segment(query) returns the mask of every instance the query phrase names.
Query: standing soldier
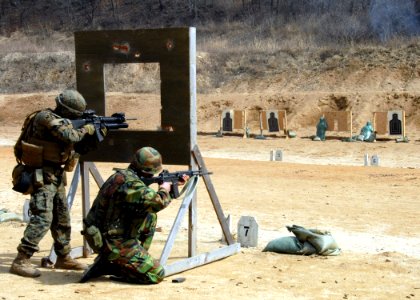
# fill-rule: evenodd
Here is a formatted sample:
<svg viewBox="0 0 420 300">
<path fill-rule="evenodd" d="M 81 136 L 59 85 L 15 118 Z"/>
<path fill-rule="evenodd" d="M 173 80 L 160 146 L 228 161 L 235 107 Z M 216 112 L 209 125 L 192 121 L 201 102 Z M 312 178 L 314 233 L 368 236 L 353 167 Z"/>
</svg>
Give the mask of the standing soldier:
<svg viewBox="0 0 420 300">
<path fill-rule="evenodd" d="M 65 171 L 71 171 L 80 155 L 74 151 L 75 144 L 81 142 L 87 136 L 94 134 L 96 128 L 91 124 L 86 125 L 79 129 L 74 129 L 70 120 L 80 118 L 86 107 L 86 102 L 82 95 L 75 90 L 66 89 L 55 99 L 57 104 L 55 110 L 47 109 L 35 112 L 27 117 L 20 136 L 15 146 L 15 154 L 18 164 L 13 173 L 14 183 L 14 189 L 25 194 L 31 193 L 30 208 L 31 216 L 20 243 L 17 248 L 18 254 L 11 265 L 10 272 L 21 276 L 32 277 L 37 277 L 41 275 L 40 271 L 31 265 L 30 260 L 34 252 L 40 251 L 38 244 L 50 228 L 54 243 L 54 249 L 58 259 L 53 267 L 62 269 L 81 270 L 86 269 L 87 266 L 76 261 L 69 255 L 71 248 L 70 244 L 71 226 L 65 188 Z M 26 171 L 30 176 L 22 176 Z"/>
<path fill-rule="evenodd" d="M 118 169 L 102 186 L 87 216 L 84 220 L 84 228 L 83 233 L 91 247 L 98 255 L 94 263 L 83 275 L 81 282 L 103 275 L 114 275 L 113 279 L 133 283 L 143 284 L 158 283 L 164 279 L 164 269 L 148 252 L 154 235 L 157 222 L 157 213 L 169 205 L 172 200 L 170 194 L 171 186 L 170 182 L 163 182 L 156 191 L 145 184 L 141 179 L 151 177 L 162 170 L 162 158 L 158 151 L 150 147 L 143 147 L 136 152 L 132 161 L 127 169 Z M 189 177 L 184 175 L 180 184 L 184 184 Z"/>
</svg>

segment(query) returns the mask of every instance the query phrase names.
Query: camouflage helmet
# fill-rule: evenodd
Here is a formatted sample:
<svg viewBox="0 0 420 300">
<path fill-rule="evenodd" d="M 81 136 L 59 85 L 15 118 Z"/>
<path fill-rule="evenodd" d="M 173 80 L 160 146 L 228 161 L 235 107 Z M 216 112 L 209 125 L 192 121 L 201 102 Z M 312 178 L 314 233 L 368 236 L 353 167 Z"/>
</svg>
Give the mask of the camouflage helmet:
<svg viewBox="0 0 420 300">
<path fill-rule="evenodd" d="M 151 147 L 143 147 L 136 151 L 132 163 L 132 165 L 135 169 L 147 174 L 151 174 L 152 175 L 158 173 L 162 170 L 162 158 L 160 153 L 155 149 Z"/>
<path fill-rule="evenodd" d="M 55 100 L 56 100 L 57 108 L 63 113 L 67 116 L 75 116 L 80 117 L 86 109 L 86 102 L 84 98 L 77 90 L 71 89 L 65 89 L 61 94 L 57 96 Z"/>
</svg>

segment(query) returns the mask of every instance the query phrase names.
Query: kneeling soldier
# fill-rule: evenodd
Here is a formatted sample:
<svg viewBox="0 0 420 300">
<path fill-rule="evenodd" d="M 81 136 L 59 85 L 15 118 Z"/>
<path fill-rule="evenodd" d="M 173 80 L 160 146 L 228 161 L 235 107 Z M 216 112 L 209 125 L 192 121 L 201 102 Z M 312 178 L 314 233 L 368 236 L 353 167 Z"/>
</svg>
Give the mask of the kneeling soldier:
<svg viewBox="0 0 420 300">
<path fill-rule="evenodd" d="M 84 228 L 82 232 L 91 247 L 98 255 L 93 265 L 83 274 L 81 282 L 85 282 L 90 279 L 104 275 L 114 275 L 111 279 L 133 283 L 143 284 L 158 283 L 164 279 L 164 269 L 148 252 L 154 235 L 157 222 L 157 213 L 169 205 L 172 200 L 170 194 L 171 184 L 167 182 L 161 183 L 157 191 L 147 186 L 140 178 L 152 177 L 162 170 L 162 158 L 158 151 L 150 147 L 145 147 L 138 150 L 135 154 L 133 160 L 126 169 L 118 169 L 102 186 L 87 216 L 84 220 Z M 189 176 L 184 176 L 182 184 L 187 180 Z"/>
</svg>

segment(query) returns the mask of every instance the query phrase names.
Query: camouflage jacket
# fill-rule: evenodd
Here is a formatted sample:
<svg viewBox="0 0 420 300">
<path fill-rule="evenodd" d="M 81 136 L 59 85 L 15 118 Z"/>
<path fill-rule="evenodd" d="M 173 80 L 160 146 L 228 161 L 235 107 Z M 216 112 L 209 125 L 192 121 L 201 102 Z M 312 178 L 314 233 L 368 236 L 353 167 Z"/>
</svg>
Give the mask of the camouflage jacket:
<svg viewBox="0 0 420 300">
<path fill-rule="evenodd" d="M 157 191 L 149 187 L 141 180 L 133 169 L 129 168 L 125 169 L 119 169 L 102 185 L 84 222 L 85 228 L 94 225 L 99 228 L 105 238 L 116 239 L 120 238 L 127 239 L 138 238 L 139 229 L 148 213 L 156 213 L 169 205 L 172 199 L 169 194 L 165 189 L 161 188 Z"/>
<path fill-rule="evenodd" d="M 47 141 L 56 142 L 64 146 L 67 146 L 81 141 L 86 133 L 83 129 L 74 129 L 72 125 L 70 120 L 62 118 L 49 109 L 44 110 L 36 114 L 32 128 L 31 132 L 31 136 L 38 139 Z"/>
<path fill-rule="evenodd" d="M 83 140 L 86 135 L 86 129 L 74 129 L 70 120 L 63 118 L 56 114 L 50 109 L 38 111 L 28 115 L 23 126 L 21 134 L 15 145 L 14 150 L 15 155 L 18 161 L 22 161 L 29 166 L 33 166 L 38 167 L 38 164 L 42 164 L 44 172 L 44 181 L 58 183 L 59 181 L 55 176 L 61 176 L 63 171 L 62 165 L 65 165 L 64 169 L 70 171 L 72 165 L 77 161 L 77 156 L 74 148 L 75 144 Z M 33 152 L 27 148 L 24 150 L 22 141 L 42 148 L 41 152 L 37 151 Z"/>
</svg>

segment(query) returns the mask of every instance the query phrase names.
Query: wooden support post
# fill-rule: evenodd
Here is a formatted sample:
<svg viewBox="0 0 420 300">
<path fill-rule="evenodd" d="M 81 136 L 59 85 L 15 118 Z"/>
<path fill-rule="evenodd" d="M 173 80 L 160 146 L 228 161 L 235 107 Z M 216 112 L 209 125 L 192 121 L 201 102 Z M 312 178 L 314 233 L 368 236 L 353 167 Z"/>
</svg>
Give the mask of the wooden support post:
<svg viewBox="0 0 420 300">
<path fill-rule="evenodd" d="M 244 130 L 243 134 L 243 138 L 247 138 L 247 125 L 246 114 L 246 110 L 244 110 L 242 111 L 243 123 L 243 130 Z"/>
<path fill-rule="evenodd" d="M 402 111 L 402 136 L 403 140 L 406 135 L 405 116 L 405 111 Z"/>
<path fill-rule="evenodd" d="M 196 36 L 195 29 L 190 29 L 189 58 L 189 78 L 190 118 L 190 132 L 189 155 L 189 170 L 194 170 L 198 168 L 191 154 L 192 147 L 197 143 L 197 120 L 196 113 L 197 109 L 196 92 Z M 194 190 L 191 201 L 189 205 L 189 218 L 188 241 L 188 256 L 191 257 L 196 254 L 197 246 L 197 195 L 195 189 Z"/>
<path fill-rule="evenodd" d="M 376 119 L 376 112 L 373 112 L 373 116 L 372 119 L 373 117 L 373 122 L 372 122 L 374 130 L 377 131 L 377 126 L 376 122 L 377 124 Z"/>
<path fill-rule="evenodd" d="M 83 218 L 85 218 L 90 208 L 90 200 L 89 193 L 90 195 L 89 180 L 89 173 L 91 173 L 99 188 L 103 185 L 104 181 L 102 178 L 93 162 L 82 162 L 81 165 L 82 187 L 82 212 Z M 83 257 L 88 257 L 91 252 L 91 250 L 85 238 L 83 240 Z"/>
<path fill-rule="evenodd" d="M 211 199 L 214 208 L 226 239 L 228 245 L 234 244 L 234 241 L 229 229 L 226 219 L 224 215 L 219 201 L 209 175 L 204 175 L 202 176 Z M 203 160 L 200 152 L 197 145 L 193 149 L 193 154 L 196 161 L 200 170 L 207 173 L 207 169 Z"/>
<path fill-rule="evenodd" d="M 287 127 L 288 126 L 287 123 L 287 113 L 285 110 L 283 123 L 284 129 L 283 131 L 286 137 L 287 140 L 289 137 L 287 130 L 288 130 Z"/>
<path fill-rule="evenodd" d="M 220 134 L 223 135 L 223 120 L 222 115 L 223 117 L 223 110 L 222 113 L 221 113 L 219 118 L 220 128 Z"/>
<path fill-rule="evenodd" d="M 165 271 L 165 276 L 170 276 L 190 269 L 222 259 L 232 255 L 240 251 L 240 243 L 236 243 L 229 246 L 224 247 L 213 251 L 204 253 L 197 256 L 180 261 L 174 263 L 170 265 L 164 267 Z"/>
<path fill-rule="evenodd" d="M 196 191 L 194 191 L 190 202 L 188 206 L 189 217 L 188 222 L 189 225 L 188 230 L 188 256 L 191 257 L 196 255 L 197 245 L 197 195 Z"/>
<path fill-rule="evenodd" d="M 225 239 L 228 244 L 228 246 L 199 255 L 191 256 L 189 252 L 189 258 L 176 262 L 170 265 L 166 265 L 169 255 L 174 243 L 175 238 L 178 232 L 187 207 L 191 205 L 192 199 L 196 197 L 196 192 L 192 193 L 188 192 L 197 185 L 198 177 L 195 178 L 194 186 L 189 188 L 181 206 L 161 255 L 160 262 L 165 267 L 165 276 L 169 276 L 190 269 L 221 259 L 239 252 L 240 248 L 240 244 L 234 241 L 225 217 L 211 181 L 209 175 L 203 175 L 202 177 L 205 183 L 222 229 Z M 192 150 L 192 154 L 199 169 L 206 174 L 207 170 L 197 145 L 195 145 Z M 192 213 L 196 213 L 194 209 Z"/>
<path fill-rule="evenodd" d="M 88 213 L 90 208 L 89 187 L 89 163 L 87 162 L 82 162 L 81 164 L 82 186 L 82 212 L 83 218 L 87 216 L 87 212 Z M 83 257 L 88 257 L 91 252 L 91 250 L 85 238 L 83 240 Z"/>
<path fill-rule="evenodd" d="M 96 166 L 93 162 L 85 162 L 87 165 L 88 163 L 89 171 L 92 175 L 98 187 L 101 187 L 104 183 L 104 181 L 98 170 Z"/>
<path fill-rule="evenodd" d="M 72 182 L 71 183 L 68 191 L 67 196 L 68 209 L 70 210 L 73 204 L 75 195 L 77 190 L 78 185 L 80 178 L 80 164 L 77 164 L 73 174 Z"/>
<path fill-rule="evenodd" d="M 190 195 L 188 194 L 190 190 L 196 186 L 199 177 L 195 177 L 195 182 L 193 182 L 190 188 L 185 192 L 187 193 L 181 205 L 170 232 L 166 242 L 160 258 L 160 264 L 165 265 L 169 256 L 170 252 L 172 249 L 176 236 L 179 231 L 181 224 L 187 210 L 190 206 L 190 204 L 195 195 L 195 192 Z M 189 258 L 190 256 L 190 252 L 189 250 Z M 190 246 L 190 240 L 189 243 Z M 190 239 L 190 234 L 189 237 Z"/>
</svg>

